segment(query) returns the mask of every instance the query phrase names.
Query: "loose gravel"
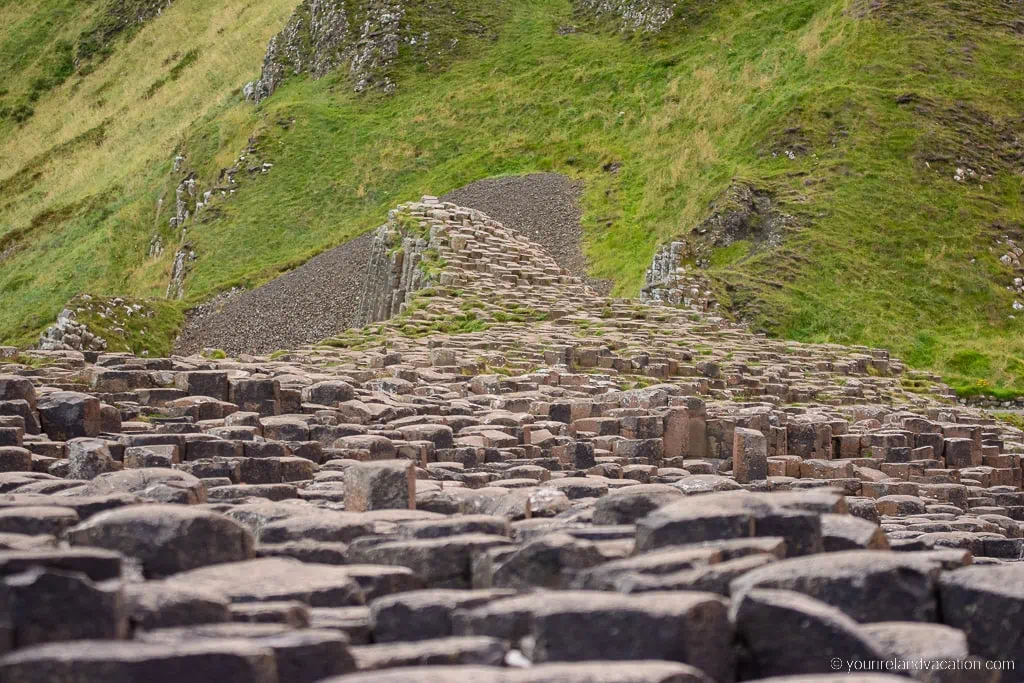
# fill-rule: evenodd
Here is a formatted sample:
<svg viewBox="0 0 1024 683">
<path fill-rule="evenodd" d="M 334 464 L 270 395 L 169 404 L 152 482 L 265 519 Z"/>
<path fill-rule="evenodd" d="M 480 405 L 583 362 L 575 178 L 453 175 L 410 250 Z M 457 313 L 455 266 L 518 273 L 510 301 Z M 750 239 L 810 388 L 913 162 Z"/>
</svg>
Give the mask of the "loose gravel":
<svg viewBox="0 0 1024 683">
<path fill-rule="evenodd" d="M 356 315 L 373 237 L 371 231 L 361 236 L 317 256 L 291 272 L 285 274 L 258 288 L 208 303 L 192 311 L 175 346 L 175 352 L 185 354 L 194 353 L 206 348 L 217 348 L 233 355 L 244 353 L 270 353 L 279 349 L 290 349 L 325 338 L 350 326 Z"/>
<path fill-rule="evenodd" d="M 373 234 L 368 233 L 317 256 L 298 268 L 254 290 L 220 296 L 192 310 L 175 346 L 175 353 L 188 354 L 207 348 L 221 349 L 232 355 L 247 353 L 270 353 L 279 349 L 290 349 L 328 337 L 352 325 L 357 315 Z M 611 290 L 611 281 L 587 278 L 586 259 L 581 248 L 583 236 L 578 201 L 583 185 L 555 172 L 483 179 L 444 195 L 443 200 L 479 210 L 509 227 L 518 230 L 545 248 L 561 267 L 586 280 L 600 294 Z"/>
</svg>

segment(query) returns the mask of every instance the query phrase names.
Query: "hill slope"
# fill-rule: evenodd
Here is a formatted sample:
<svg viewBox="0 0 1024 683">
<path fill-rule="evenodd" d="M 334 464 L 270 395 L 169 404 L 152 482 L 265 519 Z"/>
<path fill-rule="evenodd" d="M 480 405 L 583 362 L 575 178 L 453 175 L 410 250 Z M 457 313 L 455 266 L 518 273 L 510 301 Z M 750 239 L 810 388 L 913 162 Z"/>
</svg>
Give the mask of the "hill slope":
<svg viewBox="0 0 1024 683">
<path fill-rule="evenodd" d="M 1015 0 L 941 1 L 794 0 L 786 2 L 684 0 L 673 5 L 526 0 L 516 3 L 406 2 L 436 18 L 472 11 L 474 30 L 459 35 L 457 20 L 431 26 L 453 49 L 435 60 L 432 52 L 399 47 L 387 73 L 395 92 L 371 88 L 355 93 L 348 70 L 288 78 L 257 106 L 243 99 L 242 86 L 258 76 L 267 41 L 287 23 L 293 2 L 176 1 L 129 37 L 116 38 L 110 56 L 85 74 L 79 72 L 39 96 L 33 117 L 0 127 L 0 337 L 28 343 L 78 290 L 163 298 L 178 254 L 185 308 L 233 286 L 256 285 L 382 222 L 392 204 L 424 194 L 440 194 L 490 175 L 558 171 L 584 182 L 581 204 L 592 276 L 614 278 L 617 293 L 635 295 L 658 244 L 683 237 L 710 278 L 720 301 L 755 327 L 789 338 L 889 346 L 912 366 L 936 369 L 963 392 L 1024 393 L 1024 339 L 1012 283 L 1021 273 L 1009 239 L 1024 247 L 1024 5 Z M 169 221 L 176 214 L 175 190 L 194 179 L 197 197 L 214 190 L 213 201 L 191 216 L 184 235 Z M 766 237 L 764 216 L 736 204 L 744 196 L 764 198 L 777 218 Z M 640 22 L 622 22 L 614 9 L 647 8 Z M 168 327 L 157 330 L 145 344 L 169 348 Z M 0 12 L 28 22 L 27 10 L 5 2 Z M 60 40 L 62 28 L 52 27 L 46 39 Z M 227 185 L 221 169 L 236 168 Z"/>
</svg>

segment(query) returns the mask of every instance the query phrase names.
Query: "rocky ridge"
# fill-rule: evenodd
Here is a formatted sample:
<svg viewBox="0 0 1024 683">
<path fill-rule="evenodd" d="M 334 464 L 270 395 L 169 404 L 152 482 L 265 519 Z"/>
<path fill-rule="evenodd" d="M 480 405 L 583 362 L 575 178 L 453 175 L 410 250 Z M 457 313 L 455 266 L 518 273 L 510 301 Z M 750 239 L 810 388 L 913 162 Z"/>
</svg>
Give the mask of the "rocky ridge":
<svg viewBox="0 0 1024 683">
<path fill-rule="evenodd" d="M 375 0 L 304 0 L 296 9 L 288 23 L 268 44 L 259 79 L 245 85 L 243 91 L 246 98 L 257 103 L 267 98 L 289 77 L 305 74 L 318 79 L 343 68 L 354 91 L 378 90 L 390 94 L 397 86 L 394 71 L 402 54 L 408 52 L 416 55 L 416 61 L 426 68 L 435 68 L 457 51 L 463 38 L 470 35 L 490 35 L 490 28 L 478 16 L 474 7 L 465 7 L 443 1 L 422 3 L 413 5 Z"/>
<path fill-rule="evenodd" d="M 397 312 L 392 318 L 283 354 L 214 360 L 195 355 L 158 358 L 80 351 L 30 352 L 47 363 L 0 367 L 0 616 L 0 678 L 6 681 L 274 681 L 726 682 L 738 680 L 882 682 L 903 678 L 848 670 L 897 662 L 919 680 L 1017 681 L 1024 597 L 1024 504 L 1020 463 L 1024 432 L 947 401 L 935 379 L 912 374 L 883 350 L 771 341 L 698 311 L 599 296 L 527 238 L 477 211 L 429 198 L 397 208 L 385 243 L 422 238 L 436 253 L 414 265 L 426 276 L 420 288 L 380 284 Z M 932 383 L 922 394 L 906 390 L 906 378 Z"/>
<path fill-rule="evenodd" d="M 248 353 L 270 353 L 311 343 L 355 325 L 360 313 L 360 301 L 368 284 L 385 275 L 383 263 L 369 268 L 370 250 L 374 244 L 373 233 L 367 233 L 316 256 L 294 270 L 248 292 L 230 291 L 191 310 L 175 346 L 176 353 L 189 354 L 216 348 L 231 354 Z M 587 262 L 582 250 L 583 230 L 580 220 L 581 212 L 577 202 L 582 186 L 563 175 L 550 172 L 483 179 L 449 192 L 443 199 L 465 207 L 480 210 L 542 246 L 561 267 L 582 278 L 599 293 L 608 293 L 611 282 L 586 277 Z M 388 257 L 388 246 L 378 243 L 383 257 Z M 374 278 L 367 277 L 368 267 Z"/>
</svg>

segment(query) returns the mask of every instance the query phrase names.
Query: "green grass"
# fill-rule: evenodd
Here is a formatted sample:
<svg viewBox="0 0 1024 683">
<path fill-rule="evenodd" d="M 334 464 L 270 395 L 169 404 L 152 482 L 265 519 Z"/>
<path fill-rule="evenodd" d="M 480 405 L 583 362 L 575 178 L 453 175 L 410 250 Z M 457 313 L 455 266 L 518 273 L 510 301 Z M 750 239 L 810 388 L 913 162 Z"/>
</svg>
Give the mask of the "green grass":
<svg viewBox="0 0 1024 683">
<path fill-rule="evenodd" d="M 129 298 L 115 301 L 113 297 L 79 296 L 69 301 L 69 307 L 76 311 L 76 321 L 85 324 L 90 331 L 107 340 L 107 351 L 130 351 L 136 354 L 154 357 L 169 355 L 174 334 L 184 320 L 180 307 L 169 301 L 156 299 L 135 299 Z"/>
<path fill-rule="evenodd" d="M 187 282 L 186 306 L 235 285 L 255 286 L 329 248 L 380 224 L 396 203 L 452 189 L 483 177 L 535 171 L 558 171 L 585 181 L 584 219 L 593 276 L 615 278 L 617 293 L 635 295 L 657 243 L 683 235 L 708 215 L 709 204 L 738 178 L 772 194 L 775 205 L 796 220 L 780 247 L 764 250 L 735 245 L 712 252 L 710 274 L 719 298 L 759 328 L 787 338 L 887 346 L 913 366 L 934 369 L 963 391 L 1024 393 L 1024 329 L 1011 310 L 1010 273 L 989 248 L 995 235 L 1024 230 L 1024 178 L 1011 149 L 1024 107 L 1024 38 L 1012 31 L 1014 6 L 995 0 L 907 0 L 871 10 L 863 0 L 792 0 L 785 2 L 685 0 L 677 5 L 682 18 L 657 37 L 626 36 L 577 16 L 568 0 L 525 0 L 512 6 L 483 4 L 495 37 L 469 37 L 449 69 L 430 69 L 415 61 L 397 65 L 397 94 L 352 94 L 342 74 L 317 81 L 293 78 L 257 108 L 233 90 L 258 72 L 259 60 L 215 86 L 219 101 L 187 110 L 195 119 L 161 129 L 164 157 L 153 154 L 136 176 L 103 175 L 106 185 L 64 196 L 23 174 L 16 188 L 8 180 L 31 160 L 0 170 L 0 222 L 17 232 L 40 216 L 51 216 L 37 232 L 41 246 L 9 256 L 0 278 L 0 336 L 17 342 L 39 331 L 74 291 L 85 289 L 157 297 L 165 286 L 171 255 L 147 260 L 144 249 L 154 229 L 165 232 L 172 201 L 153 217 L 157 198 L 174 192 L 169 170 L 172 147 L 184 152 L 206 188 L 254 134 L 262 159 L 275 164 L 270 174 L 242 177 L 236 194 L 189 231 L 199 257 Z M 200 50 L 181 78 L 158 87 L 152 99 L 208 96 L 215 42 L 192 40 L 174 51 Z M 139 96 L 169 69 L 154 62 L 139 90 L 121 97 L 120 106 L 149 107 Z M 184 13 L 177 3 L 124 48 Z M 70 153 L 84 174 L 106 155 Z M 105 63 L 80 86 L 97 90 L 106 82 Z M 953 180 L 958 164 L 988 176 L 967 182 Z M 248 34 L 271 34 L 278 10 Z M 583 30 L 564 34 L 558 28 L 574 23 Z"/>
<path fill-rule="evenodd" d="M 711 268 L 718 269 L 724 268 L 735 264 L 749 254 L 752 248 L 752 244 L 747 240 L 738 240 L 727 246 L 719 247 L 712 252 L 709 260 Z"/>
</svg>

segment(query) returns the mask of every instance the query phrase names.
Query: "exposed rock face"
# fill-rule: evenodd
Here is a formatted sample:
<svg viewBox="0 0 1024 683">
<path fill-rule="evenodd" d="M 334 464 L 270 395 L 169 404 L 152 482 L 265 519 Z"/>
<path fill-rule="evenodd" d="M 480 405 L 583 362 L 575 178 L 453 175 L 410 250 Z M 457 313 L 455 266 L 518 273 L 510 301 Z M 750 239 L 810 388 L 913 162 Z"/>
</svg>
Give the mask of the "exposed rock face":
<svg viewBox="0 0 1024 683">
<path fill-rule="evenodd" d="M 686 242 L 675 241 L 660 248 L 653 257 L 651 265 L 645 274 L 645 281 L 641 293 L 641 301 L 660 302 L 675 306 L 680 306 L 704 312 L 712 310 L 717 307 L 709 282 L 696 268 L 684 266 L 682 262 L 687 250 Z"/>
<path fill-rule="evenodd" d="M 234 195 L 238 186 L 237 175 L 244 169 L 249 176 L 266 175 L 274 165 L 269 162 L 262 161 L 259 152 L 259 138 L 253 137 L 248 140 L 248 144 L 232 166 L 220 170 L 216 183 L 204 190 L 196 173 L 188 168 L 186 156 L 179 154 L 174 157 L 173 173 L 181 177 L 175 190 L 174 210 L 168 221 L 171 242 L 179 245 L 175 252 L 170 278 L 166 292 L 166 298 L 179 299 L 184 296 L 186 278 L 197 256 L 188 237 L 188 230 L 201 222 L 201 214 L 214 202 L 226 199 Z M 158 232 L 151 237 L 148 252 L 150 258 L 161 257 L 165 248 L 165 236 Z M 158 214 L 163 205 L 162 197 L 157 204 Z"/>
<path fill-rule="evenodd" d="M 287 76 L 305 73 L 320 78 L 346 64 L 354 87 L 357 92 L 370 87 L 378 87 L 389 93 L 395 86 L 387 72 L 398 55 L 400 21 L 404 13 L 400 5 L 366 1 L 360 8 L 344 0 L 305 0 L 296 10 L 286 27 L 270 41 L 264 61 L 261 76 L 247 91 L 257 103 L 271 95 Z"/>
<path fill-rule="evenodd" d="M 356 23 L 346 10 L 346 3 L 329 0 L 307 0 L 298 8 L 286 27 L 270 41 L 264 61 L 261 77 L 251 88 L 252 97 L 257 103 L 272 94 L 287 76 L 308 73 L 316 79 L 347 63 L 355 91 L 359 91 L 376 84 L 387 92 L 395 87 L 388 76 L 375 76 L 392 63 L 397 55 L 397 33 L 401 10 L 397 5 L 368 11 L 365 23 Z"/>
<path fill-rule="evenodd" d="M 482 214 L 428 197 L 395 210 L 381 240 L 394 248 L 413 240 L 427 264 L 427 287 L 380 290 L 393 317 L 282 356 L 138 358 L 127 354 L 36 353 L 52 362 L 39 368 L 0 364 L 0 680 L 179 681 L 215 670 L 222 679 L 266 683 L 336 681 L 551 683 L 789 680 L 883 683 L 903 678 L 834 675 L 834 661 L 945 661 L 948 669 L 969 670 L 977 657 L 1019 660 L 1024 596 L 1024 432 L 929 393 L 909 393 L 900 384 L 903 365 L 883 350 L 774 341 L 695 312 L 600 296 L 527 238 Z"/>
<path fill-rule="evenodd" d="M 490 34 L 487 21 L 495 18 L 473 5 L 466 6 L 443 2 L 422 2 L 411 8 L 399 3 L 376 0 L 305 0 L 295 11 L 285 28 L 269 42 L 259 79 L 246 85 L 243 90 L 247 99 L 259 102 L 268 97 L 291 75 L 307 74 L 317 79 L 339 69 L 346 69 L 354 92 L 377 89 L 390 94 L 397 86 L 392 72 L 402 53 L 407 51 L 416 55 L 419 62 L 433 68 L 456 52 L 463 36 Z M 452 23 L 458 28 L 455 36 L 449 35 Z"/>
<path fill-rule="evenodd" d="M 149 321 L 157 314 L 148 300 L 80 294 L 69 300 L 55 322 L 40 335 L 39 348 L 43 350 L 84 351 L 96 352 L 130 347 L 132 343 L 128 330 L 132 328 L 137 340 L 145 339 Z"/>
<path fill-rule="evenodd" d="M 678 0 L 576 0 L 577 9 L 597 17 L 613 17 L 624 31 L 653 33 L 662 30 L 676 15 Z"/>
<path fill-rule="evenodd" d="M 55 323 L 47 328 L 40 337 L 39 348 L 43 350 L 88 350 L 99 351 L 105 349 L 107 345 L 106 340 L 97 336 L 84 325 L 76 321 L 76 312 L 69 308 L 64 308 L 58 316 Z"/>
<path fill-rule="evenodd" d="M 375 231 L 356 324 L 362 325 L 388 319 L 399 313 L 410 295 L 431 283 L 432 279 L 427 270 L 431 253 L 436 259 L 438 242 L 437 237 L 429 232 L 422 230 L 412 233 L 403 233 L 399 227 L 400 222 L 414 222 L 419 226 L 427 227 L 421 220 L 429 209 L 414 205 L 393 210 L 389 215 L 388 223 Z"/>
<path fill-rule="evenodd" d="M 706 311 L 715 309 L 717 305 L 708 279 L 701 271 L 711 266 L 715 249 L 736 248 L 735 260 L 740 260 L 758 251 L 779 246 L 783 241 L 786 231 L 796 225 L 793 218 L 778 210 L 769 194 L 745 183 L 734 183 L 712 204 L 710 216 L 677 241 L 664 245 L 656 252 L 646 273 L 641 299 Z"/>
<path fill-rule="evenodd" d="M 196 260 L 196 253 L 193 251 L 190 243 L 186 243 L 176 250 L 173 261 L 170 279 L 166 292 L 166 297 L 170 299 L 180 299 L 184 296 L 185 288 L 185 279 L 190 269 L 191 265 Z"/>
</svg>

